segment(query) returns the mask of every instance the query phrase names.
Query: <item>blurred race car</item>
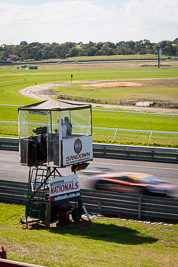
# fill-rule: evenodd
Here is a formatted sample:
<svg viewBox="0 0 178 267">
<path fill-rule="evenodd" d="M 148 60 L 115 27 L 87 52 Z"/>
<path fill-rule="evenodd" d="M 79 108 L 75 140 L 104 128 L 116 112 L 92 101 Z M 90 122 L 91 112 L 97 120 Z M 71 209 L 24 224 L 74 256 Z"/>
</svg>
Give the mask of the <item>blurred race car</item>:
<svg viewBox="0 0 178 267">
<path fill-rule="evenodd" d="M 146 195 L 150 195 L 161 196 L 171 197 L 174 194 L 175 188 L 174 186 L 167 182 L 159 179 L 149 174 L 138 173 L 126 172 L 128 173 L 122 172 L 118 173 L 110 173 L 99 175 L 93 176 L 95 183 L 95 189 L 100 190 L 105 190 L 123 192 Z"/>
</svg>

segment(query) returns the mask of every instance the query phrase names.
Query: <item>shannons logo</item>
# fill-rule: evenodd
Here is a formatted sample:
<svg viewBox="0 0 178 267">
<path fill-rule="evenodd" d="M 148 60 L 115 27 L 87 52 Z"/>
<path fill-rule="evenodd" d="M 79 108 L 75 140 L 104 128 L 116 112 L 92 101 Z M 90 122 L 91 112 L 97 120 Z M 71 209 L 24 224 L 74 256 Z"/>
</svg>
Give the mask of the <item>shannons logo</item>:
<svg viewBox="0 0 178 267">
<path fill-rule="evenodd" d="M 80 139 L 76 139 L 74 143 L 74 151 L 78 154 L 81 152 L 82 148 L 82 143 Z"/>
</svg>

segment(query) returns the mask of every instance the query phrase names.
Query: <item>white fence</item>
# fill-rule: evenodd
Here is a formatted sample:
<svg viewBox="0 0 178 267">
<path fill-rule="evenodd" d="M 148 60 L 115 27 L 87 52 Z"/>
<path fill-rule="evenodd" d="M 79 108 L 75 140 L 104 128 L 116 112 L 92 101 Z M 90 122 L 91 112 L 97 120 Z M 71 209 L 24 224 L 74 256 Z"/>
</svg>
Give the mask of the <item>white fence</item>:
<svg viewBox="0 0 178 267">
<path fill-rule="evenodd" d="M 108 110 L 92 109 L 92 111 L 99 112 L 104 112 L 105 119 L 108 112 L 109 113 L 122 113 L 120 114 L 124 113 L 126 116 L 126 120 L 128 120 L 128 114 L 138 114 L 147 115 L 147 119 L 149 122 L 150 116 L 154 115 L 153 116 L 155 115 L 160 116 L 166 116 L 170 118 L 170 123 L 172 123 L 172 118 L 174 117 L 178 117 L 178 115 L 176 114 L 164 114 L 152 113 L 138 112 L 124 111 Z"/>
<path fill-rule="evenodd" d="M 151 138 L 153 133 L 166 134 L 173 134 L 177 135 L 178 133 L 178 132 L 170 132 L 160 131 L 156 131 L 140 130 L 125 129 L 109 128 L 93 127 L 93 129 L 104 130 L 114 131 L 115 132 L 114 134 L 113 141 L 115 141 L 116 134 L 120 131 L 121 133 L 121 131 L 124 132 L 137 132 L 146 133 L 150 133 L 148 144 L 150 144 Z"/>
<path fill-rule="evenodd" d="M 117 134 L 120 132 L 128 132 L 147 133 L 149 134 L 148 143 L 149 145 L 153 134 L 157 134 L 176 135 L 177 137 L 178 132 L 165 131 L 147 130 L 127 129 L 113 128 L 93 127 L 93 130 L 109 131 L 113 132 L 113 141 L 117 140 L 116 139 Z M 172 123 L 172 120 L 174 116 L 177 120 L 178 115 L 174 114 L 162 114 L 152 113 L 134 112 L 126 111 L 110 110 L 92 109 L 92 111 L 97 112 L 104 112 L 104 116 L 106 119 L 107 114 L 111 113 L 122 114 L 124 113 L 126 116 L 126 120 L 128 120 L 129 113 L 130 114 L 139 114 L 146 115 L 148 121 L 150 120 L 150 116 L 156 116 L 154 115 L 161 116 L 166 116 L 170 118 L 170 123 Z M 14 135 L 14 133 L 8 133 L 13 135 L 16 136 L 18 136 L 18 122 L 14 121 L 6 121 L 2 120 L 1 122 L 0 120 L 0 126 L 2 126 L 2 128 L 7 126 L 7 132 L 8 130 L 8 125 L 13 124 L 14 124 L 15 128 L 14 129 L 16 132 L 16 134 Z M 21 105 L 12 105 L 0 104 L 0 107 L 4 107 L 6 108 L 6 112 L 8 112 L 8 108 L 9 108 L 13 107 L 17 109 Z M 1 134 L 2 134 L 1 130 L 0 133 Z"/>
<path fill-rule="evenodd" d="M 134 132 L 143 133 L 147 133 L 151 134 L 149 136 L 148 144 L 150 144 L 151 138 L 153 133 L 160 134 L 165 134 L 178 135 L 178 132 L 172 132 L 160 131 L 156 131 L 140 130 L 126 129 L 110 128 L 96 127 L 92 127 L 93 130 L 102 130 L 113 131 L 114 133 L 113 137 L 113 141 L 115 141 L 116 136 L 118 132 Z M 0 121 L 0 125 L 1 123 L 4 124 L 14 124 L 18 125 L 18 122 L 14 122 Z M 36 125 L 42 125 L 40 124 L 36 123 L 38 124 Z"/>
<path fill-rule="evenodd" d="M 170 123 L 172 122 L 172 118 L 174 117 L 178 117 L 178 115 L 176 114 L 165 114 L 151 113 L 151 111 L 150 109 L 150 113 L 142 112 L 136 112 L 128 111 L 112 110 L 106 110 L 96 109 L 92 109 L 92 111 L 99 112 L 104 112 L 105 119 L 108 112 L 109 113 L 124 113 L 126 116 L 126 120 L 128 119 L 128 115 L 131 114 L 140 114 L 147 115 L 147 120 L 149 121 L 150 116 L 154 115 L 161 116 L 165 116 L 170 117 Z M 15 107 L 17 108 L 21 106 L 22 105 L 14 105 L 0 104 L 0 107 L 5 107 L 6 109 L 6 111 L 8 111 L 8 107 Z"/>
</svg>

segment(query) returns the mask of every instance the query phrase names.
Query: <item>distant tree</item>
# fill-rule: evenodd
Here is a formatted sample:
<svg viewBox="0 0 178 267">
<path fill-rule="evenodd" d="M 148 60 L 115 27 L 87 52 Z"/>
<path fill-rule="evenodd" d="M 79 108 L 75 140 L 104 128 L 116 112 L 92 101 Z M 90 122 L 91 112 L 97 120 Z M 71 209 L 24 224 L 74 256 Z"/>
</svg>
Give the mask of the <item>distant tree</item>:
<svg viewBox="0 0 178 267">
<path fill-rule="evenodd" d="M 95 47 L 98 49 L 96 50 L 100 50 L 104 44 L 103 42 L 99 42 L 95 44 Z"/>
<path fill-rule="evenodd" d="M 54 58 L 54 55 L 53 57 L 51 53 L 50 53 L 52 49 L 50 45 L 48 44 L 46 44 L 42 49 L 42 58 L 45 59 Z"/>
<path fill-rule="evenodd" d="M 162 48 L 163 55 L 164 54 L 170 56 L 175 56 L 177 52 L 177 48 L 176 44 L 172 43 L 174 42 L 168 41 L 161 41 L 163 42 L 159 42 L 158 45 L 161 49 Z"/>
<path fill-rule="evenodd" d="M 93 46 L 91 46 L 88 51 L 88 56 L 95 56 L 97 53 L 97 48 Z"/>
<path fill-rule="evenodd" d="M 117 47 L 114 43 L 109 42 L 105 42 L 100 51 L 102 55 L 111 55 L 115 54 L 115 51 Z"/>
<path fill-rule="evenodd" d="M 5 59 L 10 55 L 10 50 L 8 45 L 3 44 L 2 48 L 3 46 L 3 49 L 1 53 L 2 57 Z"/>
<path fill-rule="evenodd" d="M 40 46 L 43 45 L 41 43 L 37 42 L 33 42 L 28 45 L 32 47 Z"/>
<path fill-rule="evenodd" d="M 61 45 L 64 45 L 67 52 L 69 52 L 70 49 L 76 46 L 76 44 L 72 42 L 66 42 L 63 44 Z"/>
<path fill-rule="evenodd" d="M 88 44 L 90 46 L 94 46 L 96 44 L 90 41 Z"/>
<path fill-rule="evenodd" d="M 173 43 L 168 43 L 167 46 L 165 46 L 163 50 L 163 54 L 170 56 L 175 56 L 176 54 L 177 48 L 176 50 L 176 45 L 172 44 Z"/>
<path fill-rule="evenodd" d="M 131 49 L 128 44 L 124 44 L 122 45 L 118 47 L 117 46 L 116 54 L 121 55 L 128 55 L 133 54 L 133 51 L 135 51 Z"/>
<path fill-rule="evenodd" d="M 57 59 L 58 58 L 66 58 L 72 48 L 75 47 L 75 44 L 70 42 L 66 42 L 66 43 L 59 45 L 57 45 L 55 49 Z"/>
<path fill-rule="evenodd" d="M 25 41 L 21 41 L 20 44 L 22 46 L 27 45 L 29 44 Z"/>
<path fill-rule="evenodd" d="M 166 41 L 164 40 L 158 43 L 152 43 L 146 39 L 134 42 L 135 41 L 121 41 L 116 43 L 110 42 L 101 42 L 95 43 L 91 41 L 88 43 L 84 44 L 81 42 L 77 44 L 72 42 L 68 42 L 60 44 L 53 42 L 52 44 L 46 43 L 33 42 L 29 44 L 25 41 L 23 41 L 18 45 L 8 45 L 4 44 L 0 46 L 0 58 L 4 60 L 10 56 L 16 55 L 23 60 L 28 59 L 32 59 L 37 60 L 53 58 L 65 58 L 69 56 L 87 56 L 104 55 L 108 55 L 121 54 L 126 55 L 139 53 L 140 54 L 156 54 L 158 47 L 162 48 L 163 54 L 167 55 L 172 56 L 178 55 L 178 37 L 173 41 Z"/>
<path fill-rule="evenodd" d="M 68 55 L 70 56 L 68 57 L 75 57 L 79 55 L 81 49 L 77 48 L 78 47 L 75 47 L 71 48 Z"/>
<path fill-rule="evenodd" d="M 106 42 L 107 46 L 113 49 L 116 49 L 117 47 L 115 43 L 111 42 Z"/>
<path fill-rule="evenodd" d="M 134 50 L 135 46 L 135 43 L 133 41 L 129 41 L 125 44 L 127 44 L 131 50 Z"/>
<path fill-rule="evenodd" d="M 117 43 L 116 42 L 116 46 L 120 46 L 125 44 L 125 41 L 121 41 Z"/>
</svg>

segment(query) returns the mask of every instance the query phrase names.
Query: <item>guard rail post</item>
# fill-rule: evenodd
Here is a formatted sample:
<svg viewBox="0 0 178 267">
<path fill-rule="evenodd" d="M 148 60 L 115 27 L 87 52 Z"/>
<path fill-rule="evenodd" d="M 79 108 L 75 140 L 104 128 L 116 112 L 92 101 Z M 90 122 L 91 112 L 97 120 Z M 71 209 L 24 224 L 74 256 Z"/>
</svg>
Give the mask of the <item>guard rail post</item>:
<svg viewBox="0 0 178 267">
<path fill-rule="evenodd" d="M 148 142 L 150 146 L 150 143 L 153 131 L 151 131 L 149 138 L 149 142 Z"/>
<path fill-rule="evenodd" d="M 139 201 L 138 205 L 139 203 L 138 208 L 138 219 L 140 220 L 142 217 L 142 196 L 140 196 L 139 199 Z"/>
<path fill-rule="evenodd" d="M 114 135 L 114 140 L 113 140 L 115 143 L 115 138 L 118 130 L 117 128 Z"/>
</svg>

